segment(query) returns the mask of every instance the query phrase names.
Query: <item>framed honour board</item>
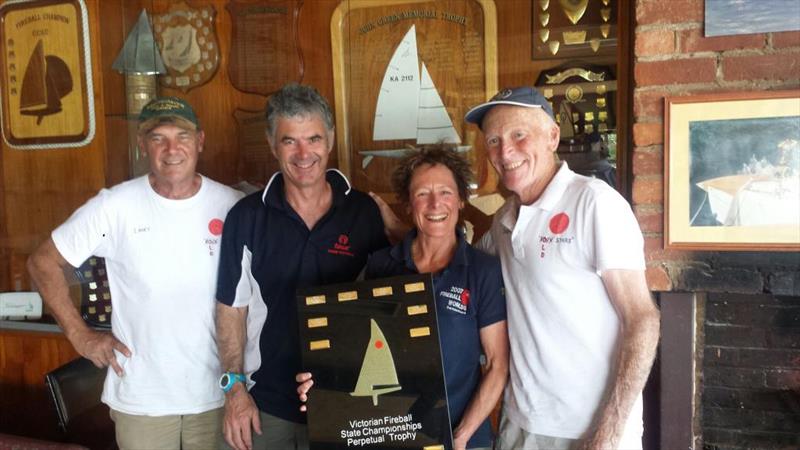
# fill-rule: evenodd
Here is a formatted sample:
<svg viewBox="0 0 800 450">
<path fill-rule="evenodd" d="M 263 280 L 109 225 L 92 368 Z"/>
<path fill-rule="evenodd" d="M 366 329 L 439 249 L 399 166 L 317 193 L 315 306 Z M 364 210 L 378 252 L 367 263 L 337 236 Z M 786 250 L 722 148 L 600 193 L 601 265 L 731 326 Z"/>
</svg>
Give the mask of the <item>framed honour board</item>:
<svg viewBox="0 0 800 450">
<path fill-rule="evenodd" d="M 496 185 L 495 174 L 488 165 L 477 128 L 464 122 L 463 117 L 470 107 L 484 101 L 497 91 L 496 9 L 493 0 L 352 0 L 340 4 L 332 15 L 331 26 L 339 169 L 346 174 L 357 188 L 379 193 L 393 203 L 389 183 L 390 173 L 410 146 L 447 142 L 455 144 L 473 165 L 479 192 L 494 192 Z"/>
</svg>

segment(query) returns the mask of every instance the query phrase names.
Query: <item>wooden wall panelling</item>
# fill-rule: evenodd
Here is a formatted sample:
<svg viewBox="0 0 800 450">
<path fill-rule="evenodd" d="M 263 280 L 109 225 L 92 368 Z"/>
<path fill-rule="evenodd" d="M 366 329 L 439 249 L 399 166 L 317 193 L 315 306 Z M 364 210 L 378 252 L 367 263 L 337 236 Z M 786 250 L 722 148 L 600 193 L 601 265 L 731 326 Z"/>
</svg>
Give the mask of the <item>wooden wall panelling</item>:
<svg viewBox="0 0 800 450">
<path fill-rule="evenodd" d="M 103 102 L 103 86 L 101 74 L 102 61 L 97 40 L 91 39 L 92 64 L 94 88 L 96 132 L 92 142 L 81 148 L 42 150 L 13 150 L 1 143 L 2 159 L 3 200 L 6 213 L 3 217 L 7 238 L 7 248 L 12 280 L 21 279 L 23 291 L 31 288 L 24 266 L 24 261 L 37 244 L 48 237 L 51 230 L 68 217 L 71 212 L 93 195 L 105 184 L 105 122 Z M 99 0 L 86 0 L 89 19 L 90 36 L 99 36 Z"/>
<path fill-rule="evenodd" d="M 230 184 L 240 181 L 236 169 L 239 156 L 235 123 L 233 117 L 233 111 L 237 108 L 252 110 L 258 110 L 264 107 L 265 98 L 262 96 L 242 93 L 234 88 L 230 82 L 227 69 L 229 57 L 232 25 L 230 15 L 225 6 L 228 0 L 194 0 L 189 3 L 194 9 L 210 5 L 216 10 L 215 28 L 221 55 L 219 66 L 216 73 L 210 81 L 204 85 L 195 88 L 186 93 L 177 90 L 160 87 L 160 95 L 172 95 L 187 99 L 195 109 L 206 136 L 205 146 L 198 165 L 199 172 L 223 183 Z M 151 14 L 164 14 L 173 2 L 166 0 L 153 0 Z"/>
<path fill-rule="evenodd" d="M 113 186 L 129 178 L 128 123 L 126 112 L 126 89 L 124 76 L 111 67 L 122 48 L 129 33 L 134 26 L 142 9 L 150 9 L 150 2 L 141 0 L 105 0 L 100 3 L 100 34 L 102 38 L 97 41 L 100 47 L 103 63 L 101 68 L 104 85 L 107 136 L 106 141 L 106 186 Z"/>
<path fill-rule="evenodd" d="M 78 357 L 71 345 L 62 334 L 1 330 L 0 335 L 0 421 L 0 432 L 59 441 L 62 437 L 57 426 L 57 417 L 44 382 L 44 374 Z"/>
</svg>

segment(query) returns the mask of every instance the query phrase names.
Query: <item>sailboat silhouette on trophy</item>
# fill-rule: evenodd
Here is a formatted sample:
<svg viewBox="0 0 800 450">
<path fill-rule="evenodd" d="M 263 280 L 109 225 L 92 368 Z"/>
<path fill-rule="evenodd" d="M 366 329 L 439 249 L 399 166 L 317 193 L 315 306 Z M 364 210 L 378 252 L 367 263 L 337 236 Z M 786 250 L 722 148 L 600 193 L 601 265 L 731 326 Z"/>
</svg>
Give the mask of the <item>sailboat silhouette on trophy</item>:
<svg viewBox="0 0 800 450">
<path fill-rule="evenodd" d="M 354 391 L 349 394 L 353 396 L 371 396 L 374 406 L 378 406 L 378 396 L 384 394 L 400 390 L 402 387 L 399 383 L 393 358 L 387 341 L 382 331 L 374 319 L 370 319 L 371 329 L 370 337 Z"/>
<path fill-rule="evenodd" d="M 374 119 L 373 141 L 415 139 L 417 144 L 432 144 L 440 142 L 460 144 L 461 140 L 435 86 L 424 61 L 420 61 L 417 48 L 416 27 L 412 25 L 393 53 L 383 78 L 378 97 Z M 361 168 L 365 170 L 374 157 L 402 158 L 410 150 L 406 149 L 391 149 L 387 150 L 370 150 L 358 151 L 363 156 Z M 467 152 L 472 146 L 457 146 L 458 152 Z"/>
<path fill-rule="evenodd" d="M 55 114 L 62 111 L 61 99 L 72 91 L 73 84 L 69 69 L 66 63 L 56 56 L 50 55 L 44 56 L 43 41 L 39 40 L 28 62 L 21 88 L 20 99 L 20 114 L 36 116 L 38 126 L 42 121 L 44 116 Z"/>
</svg>

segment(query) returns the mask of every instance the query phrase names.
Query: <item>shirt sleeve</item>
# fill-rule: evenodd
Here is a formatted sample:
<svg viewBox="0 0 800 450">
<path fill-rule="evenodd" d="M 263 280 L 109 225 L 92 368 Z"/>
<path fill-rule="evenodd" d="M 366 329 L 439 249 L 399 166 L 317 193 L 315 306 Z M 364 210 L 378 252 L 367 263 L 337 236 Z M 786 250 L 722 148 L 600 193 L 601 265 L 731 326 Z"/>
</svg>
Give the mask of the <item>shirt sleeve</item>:
<svg viewBox="0 0 800 450">
<path fill-rule="evenodd" d="M 229 211 L 224 224 L 220 250 L 220 257 L 218 269 L 217 290 L 216 297 L 218 301 L 229 306 L 239 307 L 248 305 L 253 290 L 253 280 L 251 273 L 252 254 L 246 245 L 243 229 L 241 224 L 248 221 L 242 219 L 243 210 L 241 202 Z"/>
<path fill-rule="evenodd" d="M 476 242 L 475 248 L 484 252 L 490 255 L 496 255 L 497 253 L 496 249 L 492 235 L 492 227 L 486 231 L 477 243 Z"/>
<path fill-rule="evenodd" d="M 494 256 L 484 254 L 475 259 L 475 271 L 481 275 L 480 278 L 477 318 L 479 328 L 483 328 L 495 323 L 506 319 L 506 304 L 504 290 L 504 286 L 500 261 Z"/>
<path fill-rule="evenodd" d="M 80 266 L 85 260 L 94 255 L 101 257 L 113 257 L 113 234 L 111 214 L 108 206 L 110 191 L 105 188 L 79 208 L 62 224 L 52 231 L 51 236 L 57 249 L 67 262 L 74 267 Z"/>
<path fill-rule="evenodd" d="M 644 251 L 644 240 L 638 223 L 627 201 L 618 193 L 609 187 L 600 191 L 595 200 L 593 210 L 595 253 L 595 258 L 596 269 L 598 273 L 611 269 L 645 270 Z"/>
</svg>

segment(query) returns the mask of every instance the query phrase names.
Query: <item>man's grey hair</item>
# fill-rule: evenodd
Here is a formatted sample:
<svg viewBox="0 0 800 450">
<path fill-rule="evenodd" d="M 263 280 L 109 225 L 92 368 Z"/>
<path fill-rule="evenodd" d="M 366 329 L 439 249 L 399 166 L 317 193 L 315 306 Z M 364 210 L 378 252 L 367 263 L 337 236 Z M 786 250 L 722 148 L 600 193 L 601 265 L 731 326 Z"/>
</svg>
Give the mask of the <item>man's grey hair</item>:
<svg viewBox="0 0 800 450">
<path fill-rule="evenodd" d="M 328 131 L 334 130 L 333 116 L 329 105 L 325 98 L 312 86 L 291 83 L 284 86 L 269 98 L 266 109 L 267 128 L 266 132 L 270 141 L 274 142 L 278 119 L 317 114 L 323 121 Z"/>
</svg>

